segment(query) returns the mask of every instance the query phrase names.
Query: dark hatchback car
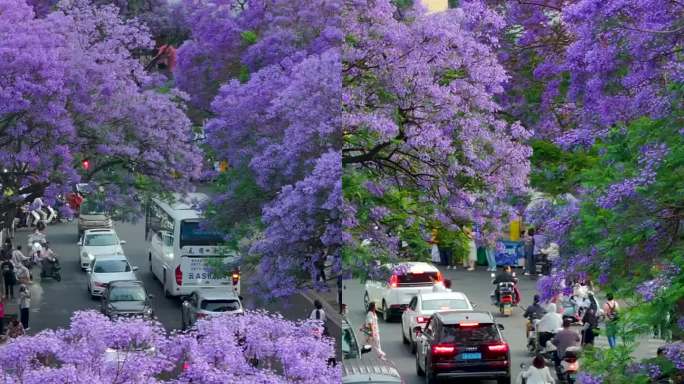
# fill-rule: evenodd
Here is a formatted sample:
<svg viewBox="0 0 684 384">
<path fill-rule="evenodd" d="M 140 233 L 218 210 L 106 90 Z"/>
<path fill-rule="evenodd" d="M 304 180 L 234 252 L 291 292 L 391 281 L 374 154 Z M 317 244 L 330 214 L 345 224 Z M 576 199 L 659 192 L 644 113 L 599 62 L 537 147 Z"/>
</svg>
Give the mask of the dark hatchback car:
<svg viewBox="0 0 684 384">
<path fill-rule="evenodd" d="M 487 380 L 496 379 L 499 384 L 510 384 L 510 357 L 509 346 L 500 333 L 503 328 L 501 324 L 496 323 L 491 313 L 478 311 L 467 312 L 459 311 L 445 311 L 436 313 L 432 316 L 426 325 L 419 333 L 416 357 L 416 368 L 418 376 L 426 376 L 426 383 L 432 383 L 439 379 L 452 379 L 454 383 L 459 379 L 476 379 Z"/>
<path fill-rule="evenodd" d="M 154 296 L 147 294 L 142 282 L 133 280 L 127 281 L 113 281 L 109 283 L 102 297 L 101 313 L 113 319 L 120 317 L 128 317 L 141 316 L 149 319 L 155 317 L 149 300 Z"/>
</svg>

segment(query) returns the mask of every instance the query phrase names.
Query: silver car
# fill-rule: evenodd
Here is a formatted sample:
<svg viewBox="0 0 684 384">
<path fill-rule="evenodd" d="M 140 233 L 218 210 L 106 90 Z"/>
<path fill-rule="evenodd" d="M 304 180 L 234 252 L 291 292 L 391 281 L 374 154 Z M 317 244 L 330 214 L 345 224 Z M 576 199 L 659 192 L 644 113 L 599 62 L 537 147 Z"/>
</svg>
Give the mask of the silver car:
<svg viewBox="0 0 684 384">
<path fill-rule="evenodd" d="M 205 287 L 195 291 L 184 299 L 181 309 L 182 323 L 182 329 L 184 330 L 192 327 L 196 322 L 199 319 L 226 313 L 235 314 L 242 314 L 244 310 L 241 302 L 243 298 L 233 290 L 228 289 L 224 287 Z"/>
<path fill-rule="evenodd" d="M 90 229 L 105 228 L 112 228 L 113 224 L 111 219 L 105 210 L 102 203 L 94 199 L 86 197 L 79 208 L 78 229 L 78 238 L 81 239 L 83 232 Z"/>
</svg>

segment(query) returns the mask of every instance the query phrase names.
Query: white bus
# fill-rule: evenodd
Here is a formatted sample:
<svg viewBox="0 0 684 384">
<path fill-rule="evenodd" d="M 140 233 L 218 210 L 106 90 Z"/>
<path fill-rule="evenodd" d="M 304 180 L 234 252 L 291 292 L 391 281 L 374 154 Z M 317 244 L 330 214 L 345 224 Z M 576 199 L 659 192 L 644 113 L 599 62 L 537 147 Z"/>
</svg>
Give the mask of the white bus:
<svg viewBox="0 0 684 384">
<path fill-rule="evenodd" d="M 196 203 L 209 199 L 204 193 L 190 193 L 184 198 L 179 194 L 174 195 L 174 202 L 170 204 L 160 199 L 151 199 L 146 208 L 145 237 L 149 244 L 148 252 L 150 271 L 161 282 L 165 296 L 184 296 L 201 287 L 222 287 L 233 288 L 240 294 L 240 256 L 234 253 L 228 253 L 218 247 L 223 241 L 221 234 L 203 230 L 199 227 L 203 216 L 195 207 Z M 212 272 L 210 261 L 222 258 L 226 270 L 218 276 Z"/>
</svg>

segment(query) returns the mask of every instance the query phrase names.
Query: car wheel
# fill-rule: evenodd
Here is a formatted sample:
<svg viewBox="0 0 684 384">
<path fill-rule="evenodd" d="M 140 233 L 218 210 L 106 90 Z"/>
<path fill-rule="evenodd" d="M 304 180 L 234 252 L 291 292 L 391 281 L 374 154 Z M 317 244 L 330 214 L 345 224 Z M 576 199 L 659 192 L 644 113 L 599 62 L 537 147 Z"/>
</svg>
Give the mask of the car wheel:
<svg viewBox="0 0 684 384">
<path fill-rule="evenodd" d="M 434 374 L 430 370 L 427 366 L 427 364 L 426 363 L 425 376 L 425 383 L 428 384 L 433 384 L 437 383 L 437 380 Z"/>
<path fill-rule="evenodd" d="M 385 322 L 390 322 L 391 320 L 391 316 L 388 309 L 385 301 L 383 299 L 382 306 L 382 317 Z"/>
<path fill-rule="evenodd" d="M 424 370 L 420 367 L 418 360 L 418 358 L 417 356 L 415 360 L 416 364 L 416 372 L 418 376 L 423 377 L 425 374 Z"/>
<path fill-rule="evenodd" d="M 364 300 L 364 307 L 366 312 L 367 312 L 370 304 L 370 300 L 369 297 L 368 292 L 365 292 L 363 300 Z"/>
</svg>

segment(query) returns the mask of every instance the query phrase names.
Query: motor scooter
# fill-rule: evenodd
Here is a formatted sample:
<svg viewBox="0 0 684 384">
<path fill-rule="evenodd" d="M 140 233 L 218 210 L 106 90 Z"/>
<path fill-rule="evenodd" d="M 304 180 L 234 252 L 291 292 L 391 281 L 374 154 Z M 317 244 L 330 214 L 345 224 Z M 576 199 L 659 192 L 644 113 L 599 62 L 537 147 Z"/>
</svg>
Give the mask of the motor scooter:
<svg viewBox="0 0 684 384">
<path fill-rule="evenodd" d="M 57 281 L 61 281 L 61 267 L 59 261 L 57 257 L 47 257 L 42 259 L 41 264 L 42 269 L 40 273 L 41 278 L 49 277 L 53 278 Z"/>
<path fill-rule="evenodd" d="M 560 364 L 557 368 L 557 375 L 560 381 L 564 383 L 570 384 L 574 384 L 576 380 L 577 373 L 580 367 L 579 360 L 579 355 L 583 349 L 580 347 L 568 347 L 565 352 L 560 362 Z"/>
<path fill-rule="evenodd" d="M 512 307 L 515 306 L 514 302 L 515 288 L 514 290 L 515 283 L 511 282 L 499 282 L 494 294 L 495 300 L 494 305 L 498 306 L 500 313 L 504 316 L 512 316 Z M 496 276 L 493 272 L 491 276 L 494 280 Z"/>
</svg>

